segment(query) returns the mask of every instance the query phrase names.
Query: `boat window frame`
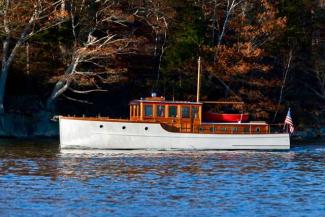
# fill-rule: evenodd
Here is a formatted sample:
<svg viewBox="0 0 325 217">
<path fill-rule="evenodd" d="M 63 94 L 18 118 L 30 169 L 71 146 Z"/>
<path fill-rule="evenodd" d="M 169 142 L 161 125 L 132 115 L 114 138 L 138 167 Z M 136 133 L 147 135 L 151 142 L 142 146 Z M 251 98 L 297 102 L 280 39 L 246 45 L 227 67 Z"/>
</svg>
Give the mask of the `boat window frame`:
<svg viewBox="0 0 325 217">
<path fill-rule="evenodd" d="M 139 117 L 140 117 L 140 108 L 141 108 L 139 104 L 136 105 L 136 111 L 137 109 L 136 113 L 137 112 L 136 116 Z"/>
<path fill-rule="evenodd" d="M 137 116 L 137 112 L 136 109 L 137 111 L 137 106 L 136 105 L 132 105 L 132 117 L 136 117 Z"/>
<path fill-rule="evenodd" d="M 199 117 L 199 106 L 191 106 L 191 117 L 194 119 L 198 119 Z"/>
</svg>

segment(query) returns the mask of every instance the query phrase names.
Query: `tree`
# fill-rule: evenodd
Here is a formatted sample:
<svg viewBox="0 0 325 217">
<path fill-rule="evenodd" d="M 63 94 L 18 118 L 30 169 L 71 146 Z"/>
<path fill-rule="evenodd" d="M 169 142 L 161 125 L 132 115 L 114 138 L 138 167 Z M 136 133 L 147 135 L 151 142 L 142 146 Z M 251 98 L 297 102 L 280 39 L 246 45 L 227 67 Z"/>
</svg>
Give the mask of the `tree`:
<svg viewBox="0 0 325 217">
<path fill-rule="evenodd" d="M 163 11 L 159 10 L 161 7 L 160 1 L 140 2 L 133 4 L 127 1 L 85 1 L 71 0 L 66 2 L 68 10 L 70 27 L 72 38 L 72 46 L 66 46 L 65 50 L 69 60 L 65 71 L 56 77 L 57 82 L 47 103 L 49 109 L 53 109 L 54 102 L 58 97 L 62 96 L 70 100 L 86 103 L 90 103 L 77 97 L 69 96 L 69 93 L 78 94 L 85 94 L 97 91 L 107 91 L 100 87 L 100 84 L 106 84 L 118 82 L 124 79 L 124 74 L 126 67 L 121 61 L 120 57 L 124 55 L 128 55 L 140 52 L 148 42 L 148 38 L 143 35 L 135 34 L 136 26 L 148 26 L 153 29 L 156 36 L 161 33 L 160 31 L 167 28 L 167 20 L 163 15 Z"/>
<path fill-rule="evenodd" d="M 67 15 L 57 8 L 61 5 L 61 0 L 56 1 L 44 0 L 40 0 L 36 1 L 32 0 L 5 0 L 0 3 L 1 24 L 2 23 L 0 35 L 1 34 L 3 47 L 2 51 L 2 63 L 0 81 L 0 114 L 4 113 L 4 100 L 6 84 L 10 66 L 13 62 L 19 50 L 30 38 L 43 31 L 59 24 L 63 22 L 66 16 Z"/>
<path fill-rule="evenodd" d="M 251 108 L 256 110 L 258 106 L 264 109 L 271 109 L 270 105 L 274 104 L 265 94 L 266 87 L 274 87 L 274 85 L 279 85 L 279 79 L 276 78 L 272 81 L 266 79 L 265 73 L 271 71 L 271 66 L 265 60 L 268 56 L 267 50 L 271 46 L 273 42 L 283 34 L 286 24 L 286 18 L 282 17 L 278 17 L 278 11 L 275 5 L 266 0 L 258 1 L 247 1 L 243 2 L 239 1 L 235 4 L 234 3 L 229 6 L 229 2 L 224 6 L 220 4 L 219 16 L 218 20 L 224 20 L 222 27 L 219 34 L 219 39 L 216 45 L 205 46 L 203 49 L 208 56 L 213 56 L 212 61 L 207 60 L 207 70 L 211 75 L 215 76 L 223 83 L 228 83 L 227 89 L 231 86 L 237 89 L 237 94 L 233 97 L 239 98 L 252 103 Z M 228 31 L 226 32 L 224 27 L 228 22 Z M 226 40 L 221 41 L 220 36 Z M 234 5 L 237 7 L 230 7 Z"/>
<path fill-rule="evenodd" d="M 175 11 L 175 17 L 169 26 L 166 46 L 167 48 L 162 60 L 162 73 L 163 77 L 160 82 L 160 92 L 164 91 L 167 97 L 177 97 L 190 99 L 195 92 L 192 85 L 197 83 L 195 81 L 196 77 L 195 72 L 197 67 L 197 63 L 196 59 L 199 55 L 200 51 L 200 46 L 204 44 L 206 27 L 204 16 L 200 5 L 195 3 L 194 1 L 185 1 L 177 0 L 171 4 Z"/>
</svg>

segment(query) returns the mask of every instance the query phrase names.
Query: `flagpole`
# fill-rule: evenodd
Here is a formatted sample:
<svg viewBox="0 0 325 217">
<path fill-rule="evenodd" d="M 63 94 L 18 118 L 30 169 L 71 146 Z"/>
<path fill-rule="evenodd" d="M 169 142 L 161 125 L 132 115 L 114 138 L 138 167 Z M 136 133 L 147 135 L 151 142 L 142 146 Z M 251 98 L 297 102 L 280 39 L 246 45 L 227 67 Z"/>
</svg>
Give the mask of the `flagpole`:
<svg viewBox="0 0 325 217">
<path fill-rule="evenodd" d="M 291 111 L 290 107 L 289 107 L 284 123 L 284 127 L 283 129 L 288 133 L 291 135 L 294 131 L 294 127 L 291 115 Z"/>
</svg>

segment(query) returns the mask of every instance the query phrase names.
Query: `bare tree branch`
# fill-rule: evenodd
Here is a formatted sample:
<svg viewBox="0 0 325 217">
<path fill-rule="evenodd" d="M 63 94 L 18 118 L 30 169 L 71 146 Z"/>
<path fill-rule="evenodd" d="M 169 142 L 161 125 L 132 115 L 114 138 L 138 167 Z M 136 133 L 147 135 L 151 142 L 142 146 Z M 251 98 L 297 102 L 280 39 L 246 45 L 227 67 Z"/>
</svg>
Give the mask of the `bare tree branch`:
<svg viewBox="0 0 325 217">
<path fill-rule="evenodd" d="M 86 100 L 82 100 L 67 96 L 64 94 L 62 94 L 63 97 L 69 100 L 76 102 L 87 104 L 93 104 L 93 103 Z"/>
<path fill-rule="evenodd" d="M 81 91 L 83 90 L 77 90 L 70 87 L 67 89 L 75 93 L 82 94 L 86 94 L 96 92 L 106 92 L 109 90 L 99 89 L 85 90 Z"/>
</svg>

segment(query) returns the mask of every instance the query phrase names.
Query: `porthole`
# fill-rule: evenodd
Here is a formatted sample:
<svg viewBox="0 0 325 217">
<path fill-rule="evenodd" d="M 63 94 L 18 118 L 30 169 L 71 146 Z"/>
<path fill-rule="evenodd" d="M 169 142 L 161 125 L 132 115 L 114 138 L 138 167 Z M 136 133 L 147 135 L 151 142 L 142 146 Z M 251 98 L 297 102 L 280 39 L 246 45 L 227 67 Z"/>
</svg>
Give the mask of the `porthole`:
<svg viewBox="0 0 325 217">
<path fill-rule="evenodd" d="M 257 134 L 258 133 L 260 132 L 260 128 L 258 126 L 256 129 Z"/>
<path fill-rule="evenodd" d="M 122 129 L 125 130 L 126 128 L 126 126 L 123 126 Z"/>
<path fill-rule="evenodd" d="M 98 126 L 101 128 L 103 128 L 103 125 Z"/>
<path fill-rule="evenodd" d="M 146 132 L 148 129 L 148 127 L 145 127 Z"/>
</svg>

